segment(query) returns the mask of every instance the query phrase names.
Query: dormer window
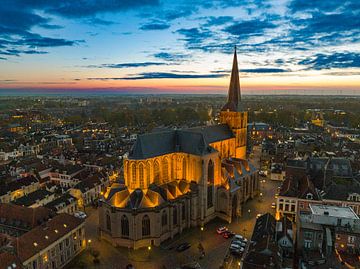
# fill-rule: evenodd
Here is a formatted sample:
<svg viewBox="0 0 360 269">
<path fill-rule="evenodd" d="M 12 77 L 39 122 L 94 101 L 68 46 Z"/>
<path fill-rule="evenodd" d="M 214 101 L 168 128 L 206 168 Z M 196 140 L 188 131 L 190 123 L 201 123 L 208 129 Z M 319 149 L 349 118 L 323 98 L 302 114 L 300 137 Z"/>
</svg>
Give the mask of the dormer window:
<svg viewBox="0 0 360 269">
<path fill-rule="evenodd" d="M 309 193 L 306 194 L 306 199 L 311 200 L 313 199 L 313 194 Z"/>
</svg>

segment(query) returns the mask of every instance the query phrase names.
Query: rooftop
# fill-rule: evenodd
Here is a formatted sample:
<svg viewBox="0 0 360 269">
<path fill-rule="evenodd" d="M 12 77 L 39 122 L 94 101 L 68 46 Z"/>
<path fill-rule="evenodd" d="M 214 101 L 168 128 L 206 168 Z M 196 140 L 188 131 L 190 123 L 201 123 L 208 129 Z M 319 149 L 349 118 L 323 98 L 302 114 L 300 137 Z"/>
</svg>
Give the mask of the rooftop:
<svg viewBox="0 0 360 269">
<path fill-rule="evenodd" d="M 336 206 L 320 205 L 310 204 L 309 206 L 313 215 L 326 215 L 332 217 L 342 218 L 351 219 L 360 219 L 350 207 L 340 207 Z"/>
</svg>

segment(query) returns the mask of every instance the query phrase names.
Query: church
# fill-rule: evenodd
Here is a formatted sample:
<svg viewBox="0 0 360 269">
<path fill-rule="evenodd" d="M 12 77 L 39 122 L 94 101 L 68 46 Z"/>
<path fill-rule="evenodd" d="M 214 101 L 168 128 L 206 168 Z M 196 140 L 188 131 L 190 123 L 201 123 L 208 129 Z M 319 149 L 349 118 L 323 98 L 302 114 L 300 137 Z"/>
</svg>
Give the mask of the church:
<svg viewBox="0 0 360 269">
<path fill-rule="evenodd" d="M 100 202 L 99 213 L 99 233 L 101 238 L 110 242 L 115 246 L 122 246 L 136 249 L 153 245 L 158 246 L 164 241 L 191 227 L 201 227 L 211 220 L 217 217 L 230 223 L 242 214 L 242 205 L 249 199 L 259 194 L 259 184 L 258 171 L 246 158 L 247 129 L 248 113 L 242 106 L 236 49 L 235 49 L 227 101 L 220 112 L 220 124 L 186 129 L 150 133 L 139 135 L 128 157 L 123 163 L 124 173 L 124 179 L 108 187 Z"/>
</svg>

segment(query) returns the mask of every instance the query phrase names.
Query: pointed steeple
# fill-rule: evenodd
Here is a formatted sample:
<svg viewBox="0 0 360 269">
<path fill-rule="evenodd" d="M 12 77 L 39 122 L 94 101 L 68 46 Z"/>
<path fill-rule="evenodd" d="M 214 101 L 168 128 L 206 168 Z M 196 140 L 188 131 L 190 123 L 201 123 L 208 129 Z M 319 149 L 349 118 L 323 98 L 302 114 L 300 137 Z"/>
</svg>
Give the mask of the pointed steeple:
<svg viewBox="0 0 360 269">
<path fill-rule="evenodd" d="M 233 63 L 230 82 L 228 94 L 228 98 L 227 103 L 223 106 L 222 111 L 228 111 L 226 110 L 233 111 L 239 111 L 239 107 L 241 99 L 240 88 L 239 74 L 237 58 L 236 45 L 234 51 Z"/>
</svg>

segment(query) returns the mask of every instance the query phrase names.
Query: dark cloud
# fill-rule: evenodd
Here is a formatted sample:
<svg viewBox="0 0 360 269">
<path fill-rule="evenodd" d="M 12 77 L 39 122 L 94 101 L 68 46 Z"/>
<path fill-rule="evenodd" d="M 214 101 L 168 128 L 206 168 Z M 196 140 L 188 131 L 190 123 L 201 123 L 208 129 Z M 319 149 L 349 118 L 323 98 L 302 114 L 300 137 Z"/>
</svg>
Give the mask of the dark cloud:
<svg viewBox="0 0 360 269">
<path fill-rule="evenodd" d="M 162 21 L 153 21 L 146 23 L 139 27 L 140 30 L 146 30 L 144 31 L 153 30 L 164 30 L 170 28 L 170 24 L 167 23 Z"/>
<path fill-rule="evenodd" d="M 135 80 L 154 79 L 176 79 L 197 78 L 216 78 L 223 77 L 226 75 L 220 74 L 190 74 L 178 73 L 158 72 L 148 72 L 144 73 L 140 73 L 136 75 L 125 77 L 102 78 L 88 78 L 88 80 Z"/>
<path fill-rule="evenodd" d="M 307 66 L 307 69 L 312 69 L 316 70 L 336 68 L 360 68 L 360 53 L 350 52 L 340 52 L 342 53 L 326 54 L 317 54 L 311 57 L 302 60 L 298 62 L 299 65 L 303 65 Z"/>
<path fill-rule="evenodd" d="M 79 0 L 75 1 L 71 0 L 64 0 L 60 1 L 56 0 L 4 0 L 6 4 L 19 8 L 32 10 L 39 9 L 43 10 L 48 13 L 56 14 L 64 17 L 73 18 L 81 18 L 94 16 L 94 15 L 103 13 L 114 12 L 126 11 L 127 10 L 136 9 L 147 6 L 155 6 L 159 5 L 159 0 L 135 0 L 137 1 L 130 0 Z"/>
<path fill-rule="evenodd" d="M 45 54 L 49 53 L 45 51 L 33 50 L 27 50 L 11 49 L 7 49 L 9 50 L 1 51 L 0 50 L 0 54 L 3 55 L 16 56 L 20 56 L 20 54 Z"/>
<path fill-rule="evenodd" d="M 141 67 L 154 66 L 165 65 L 168 63 L 158 62 L 141 62 L 137 63 L 126 63 L 110 64 L 92 65 L 87 66 L 87 67 L 94 68 L 116 68 L 120 69 L 125 68 L 132 68 Z"/>
<path fill-rule="evenodd" d="M 68 40 L 61 38 L 57 38 L 47 37 L 31 32 L 32 28 L 36 27 L 36 26 L 48 29 L 57 29 L 61 27 L 57 25 L 49 24 L 50 19 L 36 14 L 32 11 L 22 7 L 16 7 L 16 1 L 9 1 L 8 4 L 6 0 L 5 1 L 0 9 L 0 48 L 3 49 L 2 54 L 9 53 L 6 55 L 17 56 L 21 54 L 43 54 L 47 52 L 30 49 L 37 47 L 49 47 L 68 46 L 72 46 L 79 43 L 81 41 Z"/>
<path fill-rule="evenodd" d="M 218 17 L 212 16 L 206 18 L 206 23 L 202 26 L 209 27 L 214 26 L 218 26 L 223 25 L 230 22 L 234 20 L 235 19 L 231 16 L 220 16 Z"/>
<path fill-rule="evenodd" d="M 240 72 L 249 73 L 277 73 L 290 72 L 290 70 L 283 69 L 277 68 L 253 68 L 251 69 L 241 69 Z"/>
<path fill-rule="evenodd" d="M 293 0 L 291 1 L 290 1 L 288 6 L 291 12 L 293 13 L 305 11 L 316 12 L 320 11 L 324 12 L 328 12 L 336 10 L 340 8 L 348 8 L 352 9 L 360 7 L 360 5 L 358 1 L 351 1 L 331 0 L 327 1 L 319 0 L 306 1 L 300 0 Z"/>
<path fill-rule="evenodd" d="M 153 57 L 167 61 L 173 61 L 171 62 L 181 61 L 189 57 L 190 56 L 182 53 L 176 53 L 164 52 L 161 52 L 153 54 Z"/>
<path fill-rule="evenodd" d="M 241 69 L 240 72 L 247 73 L 277 73 L 290 72 L 290 70 L 283 69 L 277 68 L 251 68 L 249 69 Z M 211 71 L 211 73 L 220 74 L 230 74 L 231 72 L 231 70 L 229 69 L 227 70 L 217 70 Z"/>
<path fill-rule="evenodd" d="M 183 36 L 184 37 L 180 39 L 186 42 L 188 47 L 202 45 L 204 41 L 208 38 L 212 37 L 212 32 L 205 28 L 189 28 L 187 29 L 183 28 L 176 31 L 179 34 Z"/>
<path fill-rule="evenodd" d="M 246 39 L 252 36 L 257 36 L 261 35 L 267 30 L 276 28 L 277 26 L 271 22 L 267 21 L 263 21 L 256 19 L 254 20 L 238 22 L 237 22 L 232 25 L 225 28 L 224 31 L 230 34 L 235 36 L 239 39 Z"/>
<path fill-rule="evenodd" d="M 63 29 L 64 27 L 60 25 L 48 24 L 40 24 L 37 26 L 39 26 L 46 29 L 53 30 L 59 29 Z"/>
<path fill-rule="evenodd" d="M 115 24 L 117 22 L 102 19 L 98 18 L 91 18 L 87 20 L 86 21 L 87 24 L 96 25 L 101 25 L 106 26 Z"/>
</svg>

